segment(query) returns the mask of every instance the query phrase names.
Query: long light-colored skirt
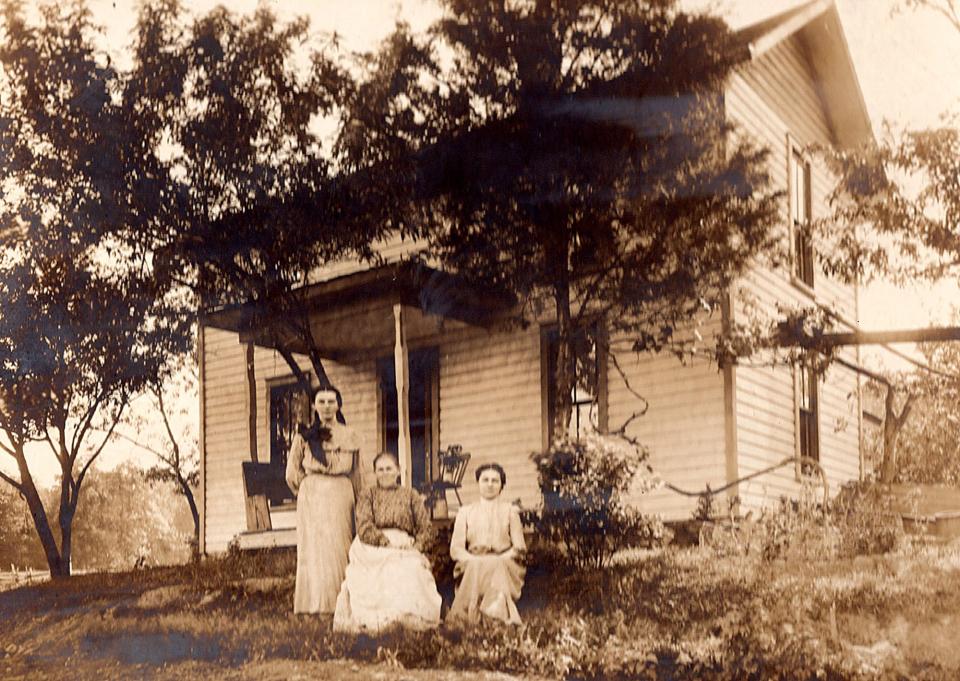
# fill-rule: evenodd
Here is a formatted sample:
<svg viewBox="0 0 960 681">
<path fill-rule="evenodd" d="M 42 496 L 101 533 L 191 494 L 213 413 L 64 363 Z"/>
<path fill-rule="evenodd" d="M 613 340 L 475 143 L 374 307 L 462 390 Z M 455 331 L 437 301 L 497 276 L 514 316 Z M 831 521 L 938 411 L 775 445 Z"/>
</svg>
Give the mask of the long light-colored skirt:
<svg viewBox="0 0 960 681">
<path fill-rule="evenodd" d="M 520 597 L 526 569 L 510 557 L 503 555 L 478 555 L 457 563 L 455 575 L 462 574 L 462 578 L 456 590 L 455 597 L 448 615 L 448 619 L 459 619 L 473 623 L 479 620 L 481 614 L 513 624 L 521 624 L 521 618 L 514 602 Z"/>
<path fill-rule="evenodd" d="M 397 624 L 419 629 L 435 627 L 440 622 L 441 599 L 423 554 L 416 550 L 366 545 L 357 536 L 350 547 L 346 576 L 337 599 L 333 625 L 335 630 L 354 631 L 378 631 L 387 626 Z M 382 531 L 396 545 L 400 536 L 409 540 L 409 535 L 400 530 L 389 528 Z"/>
<path fill-rule="evenodd" d="M 330 613 L 334 611 L 337 596 L 346 568 L 348 551 L 353 534 L 353 518 L 354 492 L 349 477 L 309 474 L 301 483 L 297 499 L 297 566 L 294 605 L 294 613 Z"/>
</svg>

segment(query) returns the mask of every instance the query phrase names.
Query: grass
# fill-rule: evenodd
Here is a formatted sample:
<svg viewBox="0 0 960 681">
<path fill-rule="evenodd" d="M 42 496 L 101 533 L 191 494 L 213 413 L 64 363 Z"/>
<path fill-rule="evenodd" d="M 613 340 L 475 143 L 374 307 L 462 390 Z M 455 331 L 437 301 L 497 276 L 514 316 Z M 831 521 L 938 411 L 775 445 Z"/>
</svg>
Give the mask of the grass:
<svg viewBox="0 0 960 681">
<path fill-rule="evenodd" d="M 62 668 L 64 659 L 160 668 L 171 664 L 207 664 L 227 670 L 279 660 L 344 660 L 406 668 L 483 670 L 585 679 L 680 678 L 958 678 L 960 667 L 960 547 L 908 547 L 894 554 L 836 560 L 764 560 L 756 556 L 719 556 L 705 549 L 667 550 L 637 555 L 604 571 L 567 575 L 531 570 L 520 605 L 525 624 L 517 629 L 491 623 L 468 631 L 449 627 L 421 634 L 395 630 L 377 638 L 334 634 L 329 618 L 297 616 L 292 613 L 294 555 L 290 551 L 208 560 L 195 565 L 111 574 L 92 574 L 0 593 L 0 649 L 0 663 Z"/>
</svg>

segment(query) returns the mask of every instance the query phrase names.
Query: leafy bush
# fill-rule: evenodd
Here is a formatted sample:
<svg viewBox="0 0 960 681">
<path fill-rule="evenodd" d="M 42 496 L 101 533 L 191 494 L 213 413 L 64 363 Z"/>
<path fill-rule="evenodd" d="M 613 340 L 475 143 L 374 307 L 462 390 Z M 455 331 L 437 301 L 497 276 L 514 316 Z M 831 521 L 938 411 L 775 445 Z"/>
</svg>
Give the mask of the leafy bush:
<svg viewBox="0 0 960 681">
<path fill-rule="evenodd" d="M 845 485 L 827 507 L 822 505 L 818 489 L 804 486 L 798 499 L 781 498 L 776 505 L 764 508 L 755 522 L 747 519 L 713 527 L 708 544 L 713 551 L 722 555 L 747 555 L 753 553 L 765 560 L 822 560 L 887 553 L 900 547 L 904 539 L 904 533 L 899 515 L 892 510 L 892 502 L 881 487 L 872 483 L 851 482 Z"/>
<path fill-rule="evenodd" d="M 654 488 L 657 482 L 642 465 L 646 453 L 620 439 L 591 434 L 579 440 L 561 439 L 545 452 L 536 453 L 531 456 L 536 465 L 543 504 L 535 521 L 539 536 L 561 547 L 566 561 L 577 568 L 606 566 L 617 550 L 658 544 L 663 535 L 663 527 L 659 520 L 645 516 L 626 502 L 628 492 L 642 493 Z"/>
<path fill-rule="evenodd" d="M 899 547 L 905 538 L 900 516 L 892 509 L 892 500 L 884 491 L 882 487 L 874 483 L 853 481 L 843 486 L 831 506 L 831 516 L 839 534 L 839 551 L 842 556 L 866 555 L 890 552 Z"/>
</svg>

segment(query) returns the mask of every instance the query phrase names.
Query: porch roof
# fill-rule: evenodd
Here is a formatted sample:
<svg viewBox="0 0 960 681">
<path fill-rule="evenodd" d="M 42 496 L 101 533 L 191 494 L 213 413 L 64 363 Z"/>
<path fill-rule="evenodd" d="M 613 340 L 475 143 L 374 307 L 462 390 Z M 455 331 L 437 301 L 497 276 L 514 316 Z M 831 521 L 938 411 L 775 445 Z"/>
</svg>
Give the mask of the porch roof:
<svg viewBox="0 0 960 681">
<path fill-rule="evenodd" d="M 322 356 L 330 359 L 392 349 L 395 343 L 394 305 L 404 305 L 406 336 L 412 341 L 434 335 L 450 323 L 489 327 L 505 316 L 516 304 L 515 297 L 505 292 L 481 288 L 467 282 L 460 276 L 431 267 L 418 260 L 405 260 L 341 276 L 309 285 L 302 290 L 304 304 L 309 312 L 311 328 Z M 258 346 L 275 348 L 279 342 L 256 324 L 256 303 L 211 308 L 204 316 L 204 325 L 239 333 L 243 342 L 253 342 Z M 302 354 L 307 349 L 290 336 L 284 338 L 284 346 Z"/>
</svg>

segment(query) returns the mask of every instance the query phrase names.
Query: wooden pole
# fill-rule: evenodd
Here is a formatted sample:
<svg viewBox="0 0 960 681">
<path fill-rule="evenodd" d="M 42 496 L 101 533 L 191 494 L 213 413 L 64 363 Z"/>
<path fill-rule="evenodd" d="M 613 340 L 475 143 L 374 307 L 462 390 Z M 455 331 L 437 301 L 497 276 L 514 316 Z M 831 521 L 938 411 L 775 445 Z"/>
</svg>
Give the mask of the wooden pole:
<svg viewBox="0 0 960 681">
<path fill-rule="evenodd" d="M 257 428 L 257 399 L 255 369 L 255 346 L 253 342 L 246 342 L 245 347 L 246 381 L 247 392 L 246 396 L 248 441 L 250 460 L 258 463 Z"/>
<path fill-rule="evenodd" d="M 826 333 L 821 337 L 823 345 L 831 347 L 835 346 L 915 342 L 960 341 L 960 327 L 931 327 L 929 328 L 880 331 L 857 331 L 837 333 Z"/>
<path fill-rule="evenodd" d="M 405 486 L 411 486 L 412 454 L 410 436 L 409 407 L 409 376 L 408 353 L 406 341 L 402 305 L 398 303 L 393 306 L 395 326 L 395 348 L 394 357 L 398 412 L 398 453 L 401 476 L 401 484 Z"/>
</svg>

